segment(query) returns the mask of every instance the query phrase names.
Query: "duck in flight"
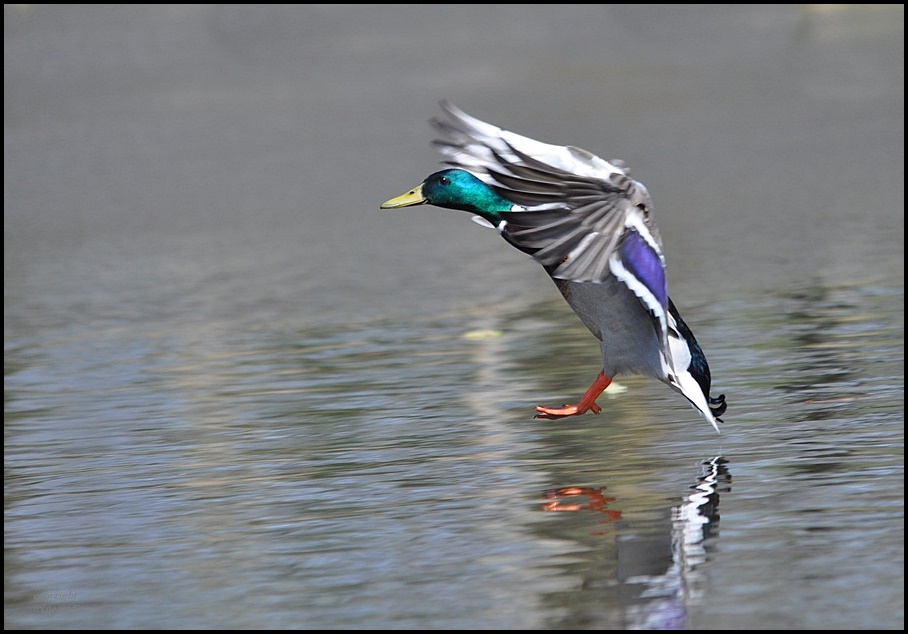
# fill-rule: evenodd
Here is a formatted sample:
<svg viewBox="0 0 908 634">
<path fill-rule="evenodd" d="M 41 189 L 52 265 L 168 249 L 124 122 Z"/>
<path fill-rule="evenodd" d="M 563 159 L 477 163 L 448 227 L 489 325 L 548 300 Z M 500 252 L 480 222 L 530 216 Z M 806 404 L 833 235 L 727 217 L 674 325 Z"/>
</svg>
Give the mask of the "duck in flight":
<svg viewBox="0 0 908 634">
<path fill-rule="evenodd" d="M 429 175 L 419 186 L 380 205 L 384 210 L 426 204 L 473 213 L 482 223 L 495 228 L 503 239 L 541 264 L 572 309 L 600 343 L 603 368 L 576 404 L 554 407 L 536 406 L 537 417 L 555 419 L 602 411 L 596 401 L 616 375 L 624 373 L 655 377 L 683 396 L 716 430 L 727 407 L 724 394 L 712 398 L 710 369 L 703 350 L 668 295 L 662 241 L 652 213 L 652 201 L 645 186 L 632 178 L 622 161 L 607 161 L 581 148 L 547 144 L 504 130 L 475 118 L 446 102 L 441 103 L 445 116 L 431 120 L 440 137 L 434 143 L 451 167 Z"/>
</svg>

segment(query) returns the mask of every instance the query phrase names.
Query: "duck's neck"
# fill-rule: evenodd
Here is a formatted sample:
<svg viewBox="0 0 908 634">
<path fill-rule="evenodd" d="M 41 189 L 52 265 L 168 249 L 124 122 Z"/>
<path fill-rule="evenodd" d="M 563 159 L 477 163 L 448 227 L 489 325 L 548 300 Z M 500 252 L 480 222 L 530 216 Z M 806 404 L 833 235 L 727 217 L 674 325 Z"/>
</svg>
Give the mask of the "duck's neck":
<svg viewBox="0 0 908 634">
<path fill-rule="evenodd" d="M 514 204 L 500 196 L 488 186 L 471 190 L 470 194 L 461 201 L 455 208 L 472 213 L 477 215 L 496 226 L 497 226 L 504 220 L 499 213 L 510 211 L 514 208 Z"/>
</svg>

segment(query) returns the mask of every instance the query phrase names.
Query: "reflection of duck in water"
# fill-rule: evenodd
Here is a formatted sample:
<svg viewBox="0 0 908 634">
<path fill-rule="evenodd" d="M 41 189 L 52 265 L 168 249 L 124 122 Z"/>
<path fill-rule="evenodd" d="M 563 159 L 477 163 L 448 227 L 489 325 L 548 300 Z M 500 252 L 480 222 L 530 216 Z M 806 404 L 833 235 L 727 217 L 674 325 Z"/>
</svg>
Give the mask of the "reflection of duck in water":
<svg viewBox="0 0 908 634">
<path fill-rule="evenodd" d="M 671 550 L 672 558 L 670 567 L 662 575 L 647 575 L 627 579 L 627 583 L 643 583 L 647 587 L 641 596 L 651 600 L 632 613 L 634 623 L 628 629 L 685 629 L 688 605 L 702 598 L 703 575 L 696 568 L 707 561 L 707 551 L 704 543 L 708 538 L 717 536 L 719 516 L 719 492 L 730 492 L 731 476 L 727 468 L 728 461 L 721 457 L 715 457 L 702 463 L 697 483 L 679 505 L 671 508 L 672 536 Z"/>
<path fill-rule="evenodd" d="M 706 539 L 717 536 L 719 495 L 730 490 L 731 477 L 727 467 L 728 461 L 720 456 L 701 462 L 697 482 L 678 504 L 669 509 L 669 532 L 664 532 L 665 514 L 654 528 L 631 520 L 622 521 L 621 511 L 606 508 L 616 499 L 603 496 L 601 488 L 567 487 L 547 491 L 543 511 L 591 511 L 605 514 L 615 533 L 615 566 L 590 570 L 584 581 L 583 591 L 607 592 L 612 605 L 617 600 L 622 606 L 625 629 L 683 629 L 686 624 L 688 607 L 702 597 L 702 574 L 696 569 L 707 560 Z M 608 615 L 597 614 L 599 602 L 593 594 L 590 608 L 583 608 L 586 602 L 578 601 L 578 609 L 586 614 L 572 614 L 572 621 L 595 622 Z"/>
</svg>

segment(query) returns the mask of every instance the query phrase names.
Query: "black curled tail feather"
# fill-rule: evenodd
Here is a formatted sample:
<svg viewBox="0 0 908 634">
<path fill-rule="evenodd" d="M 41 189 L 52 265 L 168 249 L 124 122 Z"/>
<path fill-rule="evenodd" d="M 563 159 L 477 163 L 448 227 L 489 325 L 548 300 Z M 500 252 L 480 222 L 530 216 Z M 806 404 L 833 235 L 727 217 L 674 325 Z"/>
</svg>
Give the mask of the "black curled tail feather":
<svg viewBox="0 0 908 634">
<path fill-rule="evenodd" d="M 709 405 L 711 412 L 718 422 L 723 422 L 720 417 L 726 412 L 727 406 L 726 399 L 724 394 L 721 394 L 717 397 L 708 397 Z"/>
</svg>

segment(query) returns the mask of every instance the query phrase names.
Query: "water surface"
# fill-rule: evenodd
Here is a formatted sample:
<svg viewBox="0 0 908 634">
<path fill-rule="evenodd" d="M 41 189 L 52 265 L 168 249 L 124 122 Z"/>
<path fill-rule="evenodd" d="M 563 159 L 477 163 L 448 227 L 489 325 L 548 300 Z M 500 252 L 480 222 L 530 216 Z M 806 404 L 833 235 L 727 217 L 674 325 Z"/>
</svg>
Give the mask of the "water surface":
<svg viewBox="0 0 908 634">
<path fill-rule="evenodd" d="M 12 5 L 5 7 L 5 389 L 5 626 L 9 628 L 538 629 L 903 629 L 904 242 L 903 7 L 534 6 L 515 15 L 509 6 L 65 7 Z M 730 401 L 720 436 L 665 385 L 629 376 L 600 400 L 604 413 L 565 421 L 534 420 L 532 406 L 575 400 L 599 371 L 598 348 L 538 266 L 459 213 L 428 208 L 380 212 L 379 203 L 415 185 L 438 165 L 426 121 L 444 98 L 487 120 L 530 136 L 624 159 L 652 192 L 666 248 L 671 294 L 709 356 L 716 386 Z"/>
</svg>

